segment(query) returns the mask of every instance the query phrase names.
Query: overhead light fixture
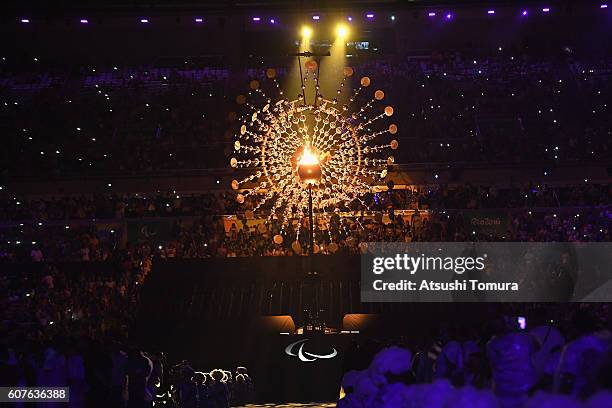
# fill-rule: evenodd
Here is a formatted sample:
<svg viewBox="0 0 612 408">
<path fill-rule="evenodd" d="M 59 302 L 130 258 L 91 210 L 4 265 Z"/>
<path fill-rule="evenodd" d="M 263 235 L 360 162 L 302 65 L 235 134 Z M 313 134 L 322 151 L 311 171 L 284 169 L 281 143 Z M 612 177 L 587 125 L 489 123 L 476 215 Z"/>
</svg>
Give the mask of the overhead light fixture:
<svg viewBox="0 0 612 408">
<path fill-rule="evenodd" d="M 304 26 L 301 31 L 302 37 L 307 38 L 311 37 L 312 35 L 312 30 L 310 27 L 306 26 Z"/>
</svg>

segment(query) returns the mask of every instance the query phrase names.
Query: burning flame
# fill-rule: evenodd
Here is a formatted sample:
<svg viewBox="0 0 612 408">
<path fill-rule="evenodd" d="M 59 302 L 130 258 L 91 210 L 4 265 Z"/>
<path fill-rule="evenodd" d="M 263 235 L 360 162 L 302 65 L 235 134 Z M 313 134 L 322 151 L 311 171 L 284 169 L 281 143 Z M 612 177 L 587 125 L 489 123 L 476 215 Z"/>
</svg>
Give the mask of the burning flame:
<svg viewBox="0 0 612 408">
<path fill-rule="evenodd" d="M 300 166 L 305 165 L 315 165 L 319 164 L 319 160 L 317 156 L 316 156 L 312 153 L 307 145 L 306 145 L 298 162 L 299 167 Z"/>
</svg>

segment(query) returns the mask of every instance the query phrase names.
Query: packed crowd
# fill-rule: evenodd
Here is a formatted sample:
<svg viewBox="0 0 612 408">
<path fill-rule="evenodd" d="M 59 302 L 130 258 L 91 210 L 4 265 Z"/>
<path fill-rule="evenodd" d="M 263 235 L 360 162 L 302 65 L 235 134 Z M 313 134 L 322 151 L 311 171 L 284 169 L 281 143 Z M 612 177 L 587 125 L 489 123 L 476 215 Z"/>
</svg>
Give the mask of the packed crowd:
<svg viewBox="0 0 612 408">
<path fill-rule="evenodd" d="M 218 158 L 218 152 L 223 150 L 223 136 L 227 126 L 224 120 L 228 110 L 220 77 L 199 72 L 183 75 L 156 69 L 127 69 L 121 73 L 121 86 L 100 76 L 100 83 L 91 83 L 92 79 L 85 73 L 75 84 L 71 83 L 60 90 L 53 88 L 46 88 L 33 95 L 20 96 L 13 93 L 10 85 L 5 85 L 2 92 L 3 108 L 1 113 L 3 129 L 12 135 L 2 158 L 7 167 L 3 170 L 18 175 L 39 176 L 59 176 L 96 171 L 110 173 L 119 171 L 124 174 L 139 171 L 225 166 Z M 13 161 L 8 152 L 25 152 L 19 163 Z M 203 161 L 205 166 L 194 164 Z"/>
<path fill-rule="evenodd" d="M 60 220 L 121 219 L 130 218 L 223 215 L 243 213 L 254 208 L 261 199 L 256 195 L 246 196 L 244 204 L 238 204 L 233 193 L 223 191 L 184 195 L 174 191 L 154 194 L 100 194 L 88 196 L 67 196 L 32 198 L 19 198 L 6 193 L 0 203 L 0 221 L 16 222 Z M 514 186 L 498 187 L 494 185 L 474 185 L 467 183 L 456 185 L 429 185 L 383 191 L 365 196 L 343 209 L 355 211 L 378 211 L 420 209 L 475 209 L 559 207 L 607 206 L 612 192 L 610 185 L 589 183 L 557 186 L 532 183 Z M 259 213 L 265 213 L 272 204 L 268 203 L 260 208 Z"/>
<path fill-rule="evenodd" d="M 86 334 L 124 329 L 135 311 L 135 307 L 138 303 L 140 286 L 151 269 L 151 259 L 129 249 L 117 253 L 113 263 L 90 265 L 84 274 L 82 268 L 39 262 L 30 265 L 12 266 L 6 265 L 1 276 L 2 322 L 19 322 L 20 327 L 31 327 L 34 331 L 40 328 L 49 328 L 62 332 L 82 332 Z"/>
<path fill-rule="evenodd" d="M 115 367 L 121 357 L 120 350 L 115 348 L 115 343 L 126 339 L 127 329 L 138 311 L 140 288 L 152 266 L 149 260 L 129 251 L 122 251 L 114 264 L 91 265 L 85 269 L 40 262 L 24 267 L 4 265 L 0 280 L 0 369 L 3 385 L 24 386 L 70 386 L 70 407 L 83 407 L 87 401 L 99 401 L 100 405 L 91 404 L 86 406 L 112 406 L 111 399 L 125 376 L 129 376 L 135 388 L 141 380 L 142 360 L 135 350 L 122 363 L 122 367 Z M 131 395 L 136 392 L 133 387 Z"/>
<path fill-rule="evenodd" d="M 500 48 L 496 55 L 469 57 L 457 54 L 437 55 L 428 60 L 373 61 L 360 68 L 359 73 L 364 75 L 368 72 L 382 73 L 384 88 L 392 90 L 391 95 L 412 95 L 398 104 L 398 126 L 411 136 L 406 141 L 411 148 L 398 153 L 399 163 L 422 162 L 458 162 L 469 161 L 525 163 L 533 160 L 552 163 L 600 160 L 610 155 L 610 111 L 607 105 L 611 91 L 610 58 L 578 60 L 519 56 Z"/>
<path fill-rule="evenodd" d="M 545 57 L 541 59 L 501 52 L 483 57 L 454 54 L 420 60 L 405 58 L 362 60 L 355 63 L 354 86 L 362 75 L 371 76 L 377 88 L 385 89 L 388 102 L 395 106 L 400 144 L 411 148 L 397 150 L 396 163 L 451 162 L 497 162 L 522 163 L 541 160 L 552 165 L 572 161 L 604 160 L 610 157 L 611 112 L 607 104 L 612 93 L 611 60 L 557 60 Z M 227 167 L 240 107 L 234 103 L 235 96 L 246 91 L 248 78 L 256 72 L 211 68 L 114 68 L 89 70 L 60 82 L 65 85 L 43 87 L 34 93 L 25 94 L 20 91 L 23 82 L 43 82 L 48 75 L 4 71 L 0 77 L 0 114 L 3 132 L 9 137 L 1 161 L 9 174 L 38 177 L 91 173 L 138 172 Z M 279 69 L 280 82 L 287 69 Z M 19 159 L 8 152 L 21 152 Z"/>
<path fill-rule="evenodd" d="M 188 195 L 169 192 L 152 194 L 73 196 L 21 199 L 6 194 L 0 204 L 0 259 L 16 261 L 107 261 L 121 259 L 124 249 L 136 251 L 145 257 L 182 258 L 302 254 L 306 245 L 307 225 L 297 219 L 283 227 L 278 219 L 266 224 L 267 208 L 252 212 L 256 199 L 249 196 L 243 204 L 237 204 L 234 193 L 216 192 Z M 510 187 L 480 186 L 467 184 L 451 186 L 417 186 L 411 189 L 394 189 L 371 194 L 343 209 L 320 216 L 315 229 L 316 251 L 322 253 L 359 252 L 359 243 L 370 241 L 450 241 L 473 240 L 536 241 L 605 241 L 610 239 L 610 186 L 585 183 L 571 186 L 554 186 L 532 184 Z M 495 218 L 496 227 L 491 230 L 471 223 L 470 216 L 482 219 Z M 283 243 L 275 243 L 273 237 L 282 234 Z"/>
<path fill-rule="evenodd" d="M 483 327 L 477 328 L 466 325 L 453 331 L 441 331 L 435 336 L 417 331 L 408 340 L 382 350 L 371 361 L 362 361 L 361 355 L 367 354 L 368 346 L 357 345 L 347 354 L 348 364 L 342 383 L 345 395 L 338 403 L 338 407 L 348 408 L 359 407 L 474 407 L 493 408 L 516 407 L 602 408 L 612 405 L 612 337 L 609 324 L 609 306 L 591 306 L 576 309 L 570 321 L 552 320 L 538 322 L 529 328 L 529 316 L 506 316 Z M 603 323 L 589 308 L 595 309 L 606 318 Z"/>
<path fill-rule="evenodd" d="M 110 261 L 120 259 L 125 251 L 137 253 L 141 258 L 192 258 L 297 255 L 305 255 L 307 246 L 307 224 L 303 221 L 290 223 L 283 228 L 278 220 L 268 223 L 263 219 L 247 219 L 243 213 L 228 223 L 227 217 L 212 216 L 170 219 L 160 226 L 158 221 L 153 224 L 161 229 L 142 234 L 148 223 L 136 223 L 140 230 L 120 225 L 98 226 L 94 223 L 67 228 L 63 225 L 21 226 L 0 229 L 0 260 L 13 262 Z M 566 208 L 539 210 L 507 210 L 495 213 L 441 210 L 404 213 L 392 211 L 383 216 L 382 212 L 342 217 L 336 213 L 320 219 L 315 226 L 315 252 L 320 254 L 345 253 L 359 253 L 366 242 L 408 242 L 415 241 L 452 242 L 473 241 L 574 242 L 608 242 L 611 238 L 612 210 L 608 207 L 586 209 Z M 282 237 L 282 242 L 274 242 L 278 235 Z"/>
</svg>

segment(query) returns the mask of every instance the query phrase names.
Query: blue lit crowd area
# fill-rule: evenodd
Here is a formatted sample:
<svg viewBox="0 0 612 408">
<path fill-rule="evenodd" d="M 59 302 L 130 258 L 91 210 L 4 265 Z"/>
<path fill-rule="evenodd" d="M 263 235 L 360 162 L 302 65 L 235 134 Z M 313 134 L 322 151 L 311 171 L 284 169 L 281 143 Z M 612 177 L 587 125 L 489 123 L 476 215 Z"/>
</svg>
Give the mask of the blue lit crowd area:
<svg viewBox="0 0 612 408">
<path fill-rule="evenodd" d="M 612 407 L 612 303 L 362 303 L 360 262 L 374 242 L 428 243 L 554 243 L 583 248 L 607 248 L 612 238 L 612 17 L 605 1 L 498 2 L 420 1 L 241 2 L 135 2 L 125 6 L 113 1 L 65 2 L 60 6 L 10 0 L 0 6 L 0 250 L 0 387 L 70 387 L 70 403 L 39 403 L 41 407 L 201 408 L 296 406 L 359 408 L 478 407 Z M 313 185 L 301 178 L 300 165 L 310 147 L 320 176 L 343 187 L 313 196 Z M 590 286 L 581 281 L 580 291 L 609 290 L 612 262 L 594 272 Z M 323 128 L 331 134 L 324 143 L 315 144 L 319 121 L 305 116 L 328 107 Z M 554 286 L 567 277 L 544 270 L 537 284 Z M 355 176 L 340 179 L 337 158 L 346 158 Z M 360 149 L 344 141 L 331 154 L 322 150 L 348 134 Z M 270 153 L 285 146 L 295 150 L 284 156 Z M 367 142 L 377 137 L 384 141 L 372 148 Z M 287 166 L 287 184 L 277 174 Z M 365 157 L 381 152 L 377 162 Z"/>
</svg>

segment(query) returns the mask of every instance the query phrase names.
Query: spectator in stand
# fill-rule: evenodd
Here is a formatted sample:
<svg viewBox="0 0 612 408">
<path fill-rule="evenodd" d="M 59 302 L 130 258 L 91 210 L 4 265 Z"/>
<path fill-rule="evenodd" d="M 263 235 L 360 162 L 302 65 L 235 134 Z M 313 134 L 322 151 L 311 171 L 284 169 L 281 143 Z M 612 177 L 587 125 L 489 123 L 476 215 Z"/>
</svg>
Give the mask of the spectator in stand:
<svg viewBox="0 0 612 408">
<path fill-rule="evenodd" d="M 448 373 L 459 374 L 459 364 L 455 364 L 450 372 L 448 364 L 437 364 L 442 357 L 455 362 L 460 360 L 467 361 L 469 355 L 478 349 L 477 342 L 471 340 L 464 342 L 464 354 L 457 345 L 465 338 L 460 334 L 453 336 L 443 345 L 441 355 L 435 365 L 435 380 L 431 381 L 416 372 L 416 377 L 412 375 L 411 367 L 418 369 L 422 365 L 414 363 L 425 349 L 420 349 L 411 363 L 409 349 L 396 346 L 385 348 L 377 354 L 366 369 L 345 372 L 342 384 L 346 396 L 338 401 L 338 407 L 349 408 L 366 406 L 373 407 L 409 406 L 506 407 L 524 406 L 529 407 L 545 406 L 574 407 L 606 407 L 612 402 L 612 394 L 609 382 L 604 379 L 609 370 L 609 352 L 612 348 L 612 337 L 609 330 L 600 330 L 580 336 L 586 328 L 580 321 L 580 316 L 591 316 L 586 319 L 592 323 L 600 321 L 588 310 L 596 310 L 600 307 L 584 306 L 576 315 L 576 319 L 571 320 L 572 308 L 561 305 L 566 311 L 562 320 L 554 320 L 569 333 L 573 332 L 579 336 L 566 344 L 557 328 L 550 326 L 539 326 L 530 331 L 522 330 L 507 316 L 494 323 L 492 336 L 482 333 L 487 350 L 484 362 L 490 369 L 491 383 L 480 381 L 476 387 L 458 382 L 456 375 L 449 377 Z M 540 378 L 548 372 L 555 372 L 557 388 L 553 390 Z M 558 347 L 563 347 L 561 360 L 548 353 Z M 554 365 L 551 369 L 542 369 L 542 362 Z M 598 324 L 590 325 L 590 329 L 597 329 Z M 470 371 L 464 364 L 463 374 Z M 480 375 L 488 376 L 485 369 Z M 572 321 L 580 326 L 571 326 Z"/>
</svg>

